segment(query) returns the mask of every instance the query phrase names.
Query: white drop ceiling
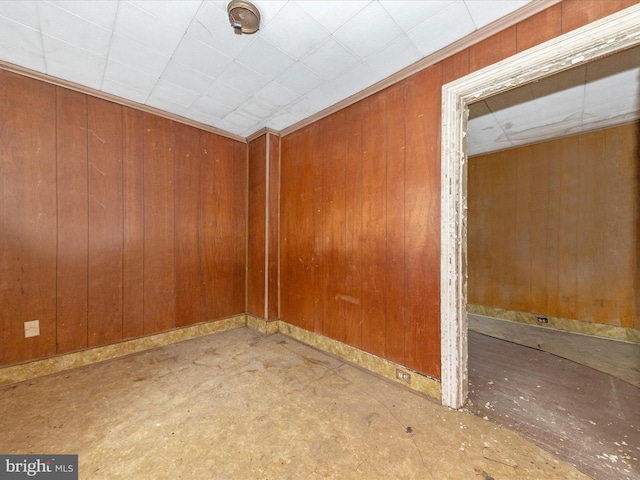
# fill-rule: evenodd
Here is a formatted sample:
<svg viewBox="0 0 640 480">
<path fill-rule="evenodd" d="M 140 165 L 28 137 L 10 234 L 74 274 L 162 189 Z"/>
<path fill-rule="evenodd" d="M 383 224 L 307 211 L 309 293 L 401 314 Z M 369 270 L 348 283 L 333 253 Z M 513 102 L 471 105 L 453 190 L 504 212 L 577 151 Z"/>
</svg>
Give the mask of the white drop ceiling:
<svg viewBox="0 0 640 480">
<path fill-rule="evenodd" d="M 1 0 L 0 5 L 0 60 L 168 112 L 245 138 L 265 127 L 279 131 L 297 123 L 355 94 L 452 43 L 529 4 L 530 0 L 402 0 L 298 1 L 254 0 L 262 15 L 260 31 L 253 35 L 235 35 L 229 23 L 226 11 L 228 0 L 127 1 L 123 0 L 55 1 Z M 479 143 L 499 145 L 515 141 L 516 131 L 527 137 L 538 127 L 537 120 L 524 119 L 528 106 L 499 109 L 488 100 L 483 112 L 469 123 L 481 133 Z M 607 91 L 618 90 L 617 82 L 629 83 L 633 73 L 602 82 Z M 605 106 L 593 100 L 588 114 L 596 114 Z M 638 76 L 636 72 L 634 105 L 637 114 Z M 579 96 L 579 92 L 569 89 L 568 95 Z"/>
</svg>

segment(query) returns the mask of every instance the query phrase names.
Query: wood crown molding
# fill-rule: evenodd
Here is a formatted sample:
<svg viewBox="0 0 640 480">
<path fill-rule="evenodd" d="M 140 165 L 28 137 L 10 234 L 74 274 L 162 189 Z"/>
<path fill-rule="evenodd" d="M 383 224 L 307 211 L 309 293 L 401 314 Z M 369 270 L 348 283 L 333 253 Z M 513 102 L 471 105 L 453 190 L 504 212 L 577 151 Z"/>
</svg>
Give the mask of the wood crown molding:
<svg viewBox="0 0 640 480">
<path fill-rule="evenodd" d="M 235 134 L 149 106 L 145 105 L 69 81 L 0 60 L 0 69 L 15 73 L 109 101 L 168 119 L 244 143 L 248 143 L 265 134 L 269 133 L 282 137 L 302 128 L 370 96 L 431 66 L 471 46 L 556 4 L 563 0 L 534 0 L 530 3 L 442 49 L 424 58 L 396 73 L 353 95 L 289 127 L 279 131 L 265 127 L 246 137 Z"/>
<path fill-rule="evenodd" d="M 244 137 L 174 114 L 149 106 L 142 104 L 114 95 L 53 76 L 0 60 L 0 70 L 4 70 L 71 90 L 115 103 L 124 106 L 148 113 L 190 126 L 240 142 L 247 143 L 247 141 Z"/>
<path fill-rule="evenodd" d="M 557 4 L 563 0 L 534 0 L 521 8 L 509 14 L 430 55 L 419 60 L 413 64 L 357 93 L 281 131 L 280 135 L 285 136 L 370 96 L 431 66 L 520 22 Z"/>
</svg>

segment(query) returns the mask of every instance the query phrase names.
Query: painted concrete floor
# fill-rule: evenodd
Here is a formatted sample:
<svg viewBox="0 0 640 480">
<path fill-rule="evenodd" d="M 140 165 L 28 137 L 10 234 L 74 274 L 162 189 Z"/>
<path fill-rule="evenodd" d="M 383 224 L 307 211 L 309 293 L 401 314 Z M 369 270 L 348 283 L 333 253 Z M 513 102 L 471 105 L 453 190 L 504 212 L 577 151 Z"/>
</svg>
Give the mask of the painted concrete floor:
<svg viewBox="0 0 640 480">
<path fill-rule="evenodd" d="M 312 479 L 317 478 L 378 479 L 488 480 L 497 479 L 588 479 L 576 469 L 509 430 L 471 414 L 442 407 L 433 400 L 279 334 L 267 337 L 247 328 L 240 328 L 0 388 L 0 453 L 78 453 L 81 479 Z"/>
<path fill-rule="evenodd" d="M 640 388 L 640 345 L 634 343 L 574 333 L 473 314 L 468 314 L 469 329 L 487 335 L 554 354 L 608 374 Z"/>
<path fill-rule="evenodd" d="M 636 370 L 625 372 L 625 366 L 629 360 L 627 347 L 634 345 L 617 342 L 604 341 L 602 345 L 595 345 L 597 339 L 573 334 L 555 339 L 542 338 L 540 328 L 523 325 L 512 325 L 498 319 L 498 323 L 481 329 L 506 338 L 510 333 L 512 341 L 507 341 L 469 330 L 469 382 L 470 388 L 468 410 L 515 431 L 575 466 L 581 471 L 596 479 L 609 480 L 630 480 L 640 478 L 640 390 L 637 386 L 596 369 L 597 367 L 616 373 L 625 379 L 633 379 Z M 554 350 L 576 360 L 569 360 L 539 349 L 552 342 Z M 589 356 L 589 347 L 593 347 L 593 353 Z M 532 342 L 535 347 L 524 346 Z M 582 365 L 579 360 L 592 366 Z"/>
</svg>

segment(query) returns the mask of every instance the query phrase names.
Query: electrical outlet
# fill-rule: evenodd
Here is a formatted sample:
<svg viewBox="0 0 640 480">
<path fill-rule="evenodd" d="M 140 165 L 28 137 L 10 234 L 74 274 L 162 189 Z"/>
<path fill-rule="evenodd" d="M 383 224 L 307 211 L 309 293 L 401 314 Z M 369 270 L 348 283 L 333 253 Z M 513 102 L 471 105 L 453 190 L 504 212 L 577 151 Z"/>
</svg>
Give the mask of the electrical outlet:
<svg viewBox="0 0 640 480">
<path fill-rule="evenodd" d="M 396 369 L 396 377 L 397 379 L 407 383 L 411 383 L 411 375 L 407 372 L 405 372 L 399 369 Z"/>
<path fill-rule="evenodd" d="M 39 336 L 40 334 L 39 320 L 32 320 L 34 321 L 30 321 L 24 322 L 24 326 L 25 338 Z"/>
<path fill-rule="evenodd" d="M 540 324 L 541 323 L 547 324 L 548 323 L 548 319 L 547 317 L 539 316 L 538 315 L 537 320 Z"/>
</svg>

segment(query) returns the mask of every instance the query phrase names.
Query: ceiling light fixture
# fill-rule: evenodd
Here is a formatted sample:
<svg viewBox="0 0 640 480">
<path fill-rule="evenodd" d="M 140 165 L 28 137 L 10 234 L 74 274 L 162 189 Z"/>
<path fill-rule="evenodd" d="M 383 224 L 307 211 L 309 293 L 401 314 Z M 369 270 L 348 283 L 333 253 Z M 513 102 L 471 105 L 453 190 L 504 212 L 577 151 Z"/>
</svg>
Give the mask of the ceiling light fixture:
<svg viewBox="0 0 640 480">
<path fill-rule="evenodd" d="M 252 34 L 259 30 L 260 23 L 260 14 L 257 8 L 253 4 L 248 1 L 242 0 L 232 0 L 228 5 L 227 10 L 230 23 L 236 34 Z"/>
</svg>

